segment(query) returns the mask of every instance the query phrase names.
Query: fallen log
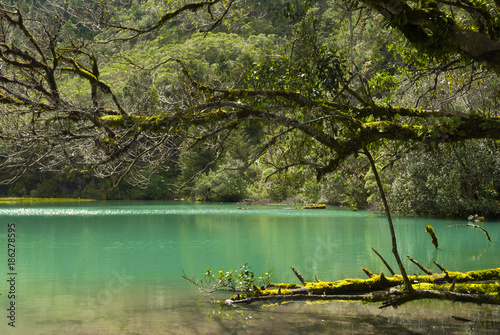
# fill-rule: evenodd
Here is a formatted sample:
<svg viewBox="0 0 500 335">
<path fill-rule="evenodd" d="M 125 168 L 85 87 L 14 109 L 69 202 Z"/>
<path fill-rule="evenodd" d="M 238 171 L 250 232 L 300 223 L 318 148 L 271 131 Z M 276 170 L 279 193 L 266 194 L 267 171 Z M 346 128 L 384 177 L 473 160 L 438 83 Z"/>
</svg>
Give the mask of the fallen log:
<svg viewBox="0 0 500 335">
<path fill-rule="evenodd" d="M 326 205 L 324 204 L 315 205 L 317 204 L 313 205 L 307 205 L 302 207 L 302 209 L 326 209 Z"/>
<path fill-rule="evenodd" d="M 482 304 L 500 304 L 500 283 L 486 283 L 478 284 L 472 282 L 498 280 L 500 276 L 500 268 L 492 269 L 464 272 L 445 271 L 445 273 L 420 276 L 408 276 L 415 291 L 410 293 L 402 291 L 404 281 L 401 275 L 386 277 L 383 273 L 376 275 L 366 269 L 362 270 L 371 278 L 367 279 L 345 279 L 332 282 L 308 282 L 299 274 L 303 282 L 302 286 L 292 283 L 271 284 L 268 288 L 262 288 L 254 287 L 250 295 L 234 295 L 225 302 L 232 304 L 247 304 L 257 301 L 280 300 L 355 300 L 369 302 L 383 302 L 382 308 L 390 306 L 396 307 L 406 302 L 421 299 L 438 299 L 467 302 L 474 302 Z M 292 267 L 295 273 L 298 274 L 297 270 Z"/>
<path fill-rule="evenodd" d="M 271 301 L 277 301 L 281 300 L 288 301 L 316 301 L 321 300 L 325 301 L 334 300 L 357 301 L 367 301 L 370 295 L 364 294 L 358 295 L 296 295 L 292 296 L 288 295 L 272 295 L 266 296 L 250 297 L 238 300 L 226 300 L 225 303 L 230 305 L 235 304 L 249 304 L 254 302 Z"/>
</svg>

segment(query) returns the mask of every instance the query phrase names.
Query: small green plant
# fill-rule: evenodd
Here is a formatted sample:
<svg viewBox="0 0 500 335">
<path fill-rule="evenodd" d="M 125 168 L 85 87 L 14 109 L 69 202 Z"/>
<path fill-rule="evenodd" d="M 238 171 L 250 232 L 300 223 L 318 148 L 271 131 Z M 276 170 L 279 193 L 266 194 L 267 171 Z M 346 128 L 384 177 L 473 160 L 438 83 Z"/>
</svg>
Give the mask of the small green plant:
<svg viewBox="0 0 500 335">
<path fill-rule="evenodd" d="M 209 268 L 204 276 L 205 281 L 209 282 L 217 288 L 221 290 L 228 290 L 236 292 L 245 292 L 247 293 L 252 292 L 254 285 L 259 287 L 268 285 L 271 283 L 272 269 L 265 273 L 259 277 L 255 277 L 255 272 L 248 270 L 252 268 L 246 263 L 237 270 L 232 270 L 224 271 L 224 267 L 214 273 Z"/>
<path fill-rule="evenodd" d="M 223 291 L 227 291 L 245 293 L 248 295 L 253 295 L 254 287 L 266 287 L 273 282 L 271 281 L 272 275 L 272 269 L 258 277 L 257 277 L 253 271 L 250 271 L 251 267 L 246 263 L 237 270 L 229 270 L 225 271 L 224 267 L 216 271 L 212 271 L 209 267 L 201 280 L 190 279 L 183 276 L 183 278 L 198 286 L 202 290 L 208 292 Z"/>
</svg>

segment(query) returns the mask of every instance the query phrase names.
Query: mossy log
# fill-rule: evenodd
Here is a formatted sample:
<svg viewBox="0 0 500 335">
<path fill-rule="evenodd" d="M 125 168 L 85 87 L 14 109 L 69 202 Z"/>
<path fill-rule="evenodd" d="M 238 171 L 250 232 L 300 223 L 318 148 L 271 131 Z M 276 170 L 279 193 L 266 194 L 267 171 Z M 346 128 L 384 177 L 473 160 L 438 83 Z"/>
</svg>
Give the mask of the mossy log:
<svg viewBox="0 0 500 335">
<path fill-rule="evenodd" d="M 498 280 L 500 276 L 500 268 L 485 270 L 471 271 L 466 273 L 447 271 L 442 274 L 436 274 L 420 276 L 409 276 L 414 290 L 409 293 L 402 290 L 404 283 L 402 275 L 394 275 L 387 278 L 383 273 L 376 275 L 366 269 L 365 273 L 371 278 L 367 279 L 347 279 L 331 282 L 307 282 L 302 286 L 295 284 L 274 284 L 267 288 L 254 287 L 252 294 L 232 296 L 227 302 L 231 304 L 247 304 L 255 301 L 272 300 L 359 300 L 369 302 L 383 302 L 381 308 L 399 305 L 409 301 L 420 299 L 436 299 L 493 304 L 500 304 L 500 283 L 474 283 L 472 282 Z"/>
<path fill-rule="evenodd" d="M 320 204 L 318 205 L 307 205 L 302 207 L 302 209 L 326 209 L 326 205 L 324 204 Z"/>
</svg>

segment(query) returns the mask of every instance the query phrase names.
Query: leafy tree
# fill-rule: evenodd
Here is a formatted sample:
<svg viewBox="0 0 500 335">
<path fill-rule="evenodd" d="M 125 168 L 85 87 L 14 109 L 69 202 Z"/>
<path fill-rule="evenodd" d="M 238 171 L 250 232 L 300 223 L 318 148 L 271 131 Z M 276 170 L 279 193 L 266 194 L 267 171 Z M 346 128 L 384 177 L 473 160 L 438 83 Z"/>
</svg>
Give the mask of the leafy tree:
<svg viewBox="0 0 500 335">
<path fill-rule="evenodd" d="M 500 198 L 498 192 L 500 188 L 498 152 L 492 142 L 473 142 L 465 143 L 457 147 L 453 146 L 444 147 L 439 152 L 413 152 L 395 163 L 395 169 L 400 172 L 392 184 L 391 195 L 393 208 L 405 212 L 440 214 L 458 214 L 464 217 L 477 213 L 488 216 L 498 216 L 498 202 Z"/>
<path fill-rule="evenodd" d="M 226 202 L 235 202 L 243 200 L 246 196 L 246 182 L 243 173 L 244 166 L 242 161 L 230 157 L 224 160 L 227 162 L 221 165 L 217 171 L 211 171 L 197 180 L 194 191 L 198 199 L 209 201 Z"/>
</svg>

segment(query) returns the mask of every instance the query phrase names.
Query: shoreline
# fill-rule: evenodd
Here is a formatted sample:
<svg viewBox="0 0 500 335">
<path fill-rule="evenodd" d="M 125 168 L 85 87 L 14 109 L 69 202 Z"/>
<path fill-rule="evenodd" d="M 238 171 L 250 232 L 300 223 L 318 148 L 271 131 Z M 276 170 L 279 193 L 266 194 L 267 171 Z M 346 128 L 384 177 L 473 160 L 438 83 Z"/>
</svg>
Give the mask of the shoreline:
<svg viewBox="0 0 500 335">
<path fill-rule="evenodd" d="M 0 203 L 12 203 L 33 202 L 81 202 L 79 201 L 87 202 L 96 201 L 95 199 L 91 199 L 69 198 L 32 198 L 12 197 L 7 197 L 3 198 L 0 198 Z"/>
</svg>

